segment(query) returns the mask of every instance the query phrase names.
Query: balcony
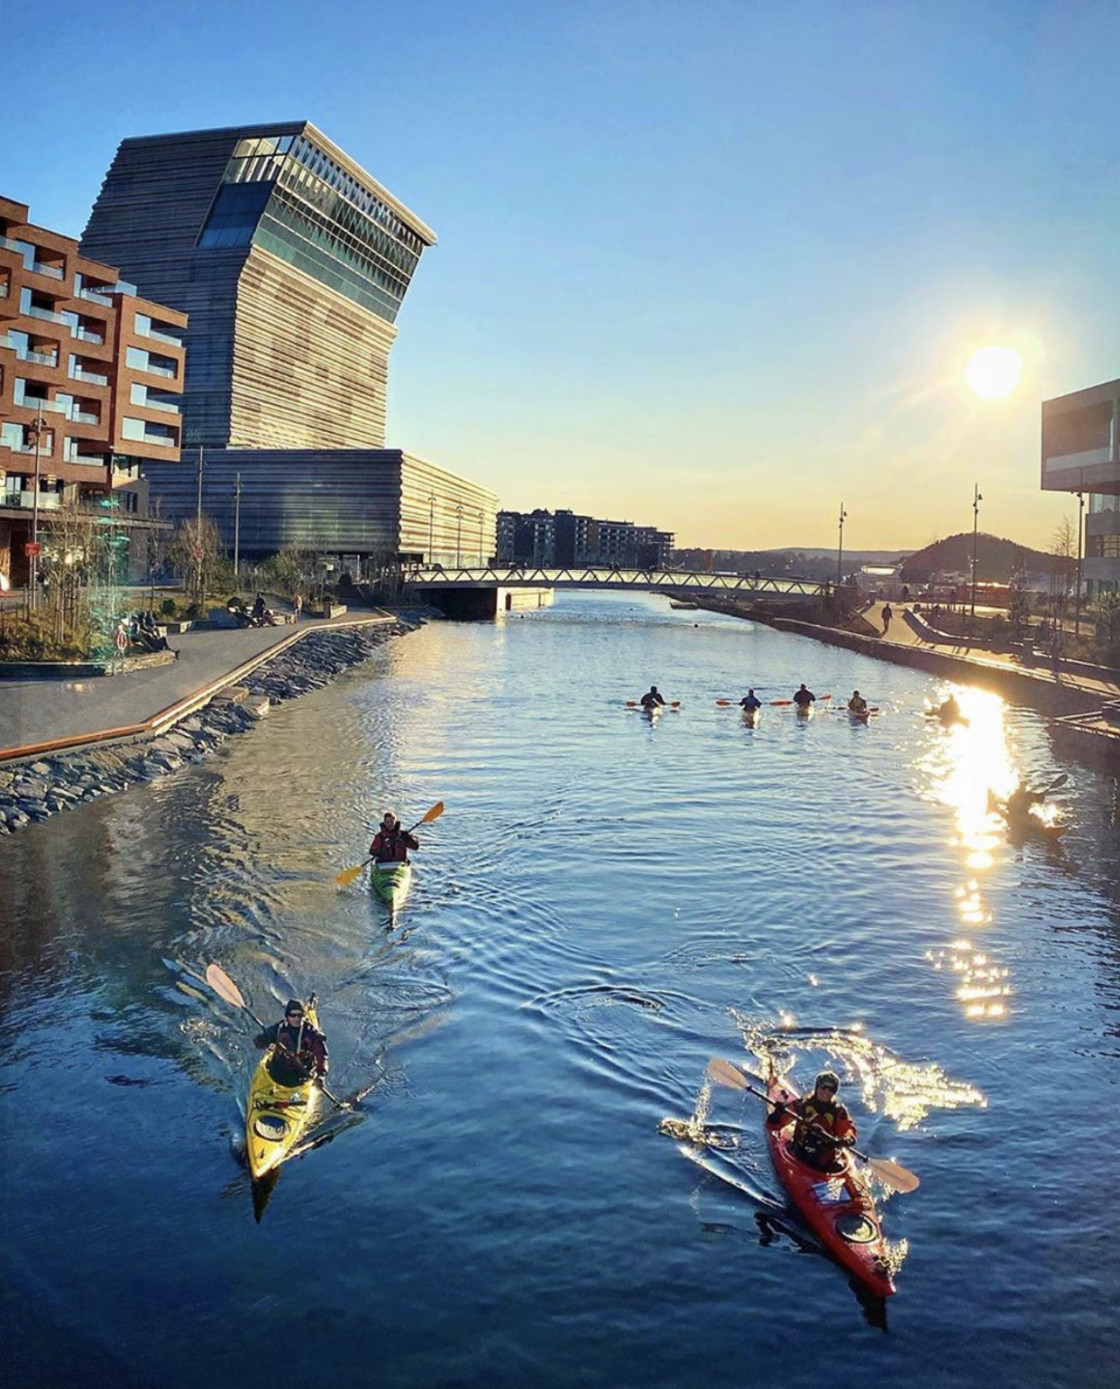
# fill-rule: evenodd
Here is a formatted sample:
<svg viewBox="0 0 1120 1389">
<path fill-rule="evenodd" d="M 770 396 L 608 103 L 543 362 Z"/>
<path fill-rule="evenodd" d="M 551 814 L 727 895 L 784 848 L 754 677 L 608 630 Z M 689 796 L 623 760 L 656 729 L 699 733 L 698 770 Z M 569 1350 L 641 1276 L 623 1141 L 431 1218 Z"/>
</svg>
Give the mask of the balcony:
<svg viewBox="0 0 1120 1389">
<path fill-rule="evenodd" d="M 70 412 L 68 417 L 72 422 L 86 424 L 99 425 L 101 422 L 99 415 L 88 411 L 82 411 L 74 407 Z"/>
<path fill-rule="evenodd" d="M 50 322 L 66 325 L 68 320 L 61 314 L 32 304 L 26 307 L 24 312 L 27 316 Z"/>
<path fill-rule="evenodd" d="M 107 307 L 113 307 L 113 300 L 102 293 L 82 287 L 78 292 L 76 296 L 89 301 Z"/>
<path fill-rule="evenodd" d="M 143 403 L 146 408 L 165 412 L 178 416 L 180 413 L 180 408 L 177 403 L 149 396 Z"/>
<path fill-rule="evenodd" d="M 65 273 L 62 267 L 44 262 L 35 261 L 27 268 L 30 272 L 56 280 L 65 280 Z"/>
<path fill-rule="evenodd" d="M 0 493 L 0 506 L 19 509 L 34 510 L 36 495 L 34 491 Z M 38 496 L 39 511 L 57 509 L 61 506 L 62 494 L 58 492 L 49 492 L 39 491 Z"/>
<path fill-rule="evenodd" d="M 68 439 L 64 451 L 64 462 L 68 464 L 95 467 L 102 469 L 106 469 L 106 460 L 104 454 L 85 454 L 80 451 L 76 440 Z"/>
<path fill-rule="evenodd" d="M 22 399 L 12 402 L 18 407 L 37 412 L 67 415 L 69 406 L 43 397 L 29 396 L 25 395 Z"/>
<path fill-rule="evenodd" d="M 83 342 L 99 345 L 104 345 L 105 340 L 104 336 L 83 328 L 77 327 L 71 329 L 71 336 Z"/>
<path fill-rule="evenodd" d="M 82 368 L 73 368 L 68 373 L 70 378 L 79 381 L 98 386 L 107 386 L 110 384 L 108 375 L 88 371 Z"/>
<path fill-rule="evenodd" d="M 46 353 L 28 350 L 23 352 L 17 351 L 18 360 L 45 366 L 51 368 L 56 368 L 59 364 L 58 354 L 51 355 Z"/>
</svg>

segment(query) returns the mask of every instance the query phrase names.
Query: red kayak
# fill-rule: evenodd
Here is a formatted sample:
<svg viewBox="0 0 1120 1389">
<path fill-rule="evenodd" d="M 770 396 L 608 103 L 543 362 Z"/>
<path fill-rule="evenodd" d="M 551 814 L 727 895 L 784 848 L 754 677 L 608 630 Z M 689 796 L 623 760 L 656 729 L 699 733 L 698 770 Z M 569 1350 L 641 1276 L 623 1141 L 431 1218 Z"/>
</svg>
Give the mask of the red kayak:
<svg viewBox="0 0 1120 1389">
<path fill-rule="evenodd" d="M 797 1158 L 791 1146 L 793 1115 L 789 1124 L 778 1130 L 766 1127 L 773 1165 L 794 1206 L 825 1248 L 858 1282 L 882 1299 L 895 1293 L 881 1225 L 866 1179 L 847 1151 L 839 1149 L 833 1171 L 823 1171 Z M 768 1087 L 768 1098 L 774 1103 L 789 1103 L 799 1098 L 797 1090 L 787 1081 L 772 1079 Z"/>
</svg>

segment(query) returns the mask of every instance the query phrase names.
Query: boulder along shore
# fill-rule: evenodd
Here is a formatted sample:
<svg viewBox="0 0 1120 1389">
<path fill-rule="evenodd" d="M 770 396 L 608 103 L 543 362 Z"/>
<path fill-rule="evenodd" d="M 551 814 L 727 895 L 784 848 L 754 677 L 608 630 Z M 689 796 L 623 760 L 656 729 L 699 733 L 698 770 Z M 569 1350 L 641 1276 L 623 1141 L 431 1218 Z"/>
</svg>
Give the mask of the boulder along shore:
<svg viewBox="0 0 1120 1389">
<path fill-rule="evenodd" d="M 261 665 L 236 688 L 244 694 L 240 703 L 218 692 L 209 704 L 182 719 L 163 735 L 102 746 L 90 745 L 0 769 L 0 836 L 9 834 L 58 813 L 167 774 L 201 760 L 230 737 L 246 730 L 259 720 L 257 710 L 266 698 L 270 707 L 325 687 L 344 671 L 365 662 L 383 642 L 417 629 L 425 619 L 399 616 L 389 625 L 314 631 L 270 661 Z"/>
</svg>

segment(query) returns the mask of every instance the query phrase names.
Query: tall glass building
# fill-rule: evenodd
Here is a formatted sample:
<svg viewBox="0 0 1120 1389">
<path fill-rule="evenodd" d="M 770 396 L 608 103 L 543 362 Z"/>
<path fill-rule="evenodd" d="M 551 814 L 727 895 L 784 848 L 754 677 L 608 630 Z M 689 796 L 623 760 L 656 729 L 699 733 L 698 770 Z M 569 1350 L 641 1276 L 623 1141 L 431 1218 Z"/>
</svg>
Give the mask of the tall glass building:
<svg viewBox="0 0 1120 1389">
<path fill-rule="evenodd" d="M 436 243 L 431 229 L 307 121 L 126 139 L 119 146 L 81 241 L 81 254 L 112 262 L 147 295 L 190 314 L 182 410 L 184 451 L 197 447 L 257 449 L 381 449 L 385 444 L 388 366 L 398 312 L 424 249 Z"/>
</svg>

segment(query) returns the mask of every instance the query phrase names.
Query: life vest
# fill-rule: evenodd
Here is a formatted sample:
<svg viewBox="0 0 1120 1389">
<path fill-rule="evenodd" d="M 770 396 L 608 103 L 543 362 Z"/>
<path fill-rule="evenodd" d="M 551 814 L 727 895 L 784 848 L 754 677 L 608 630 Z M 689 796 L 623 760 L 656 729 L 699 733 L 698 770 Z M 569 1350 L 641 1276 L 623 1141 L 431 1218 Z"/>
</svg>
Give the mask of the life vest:
<svg viewBox="0 0 1120 1389">
<path fill-rule="evenodd" d="M 812 1139 L 806 1140 L 806 1136 L 810 1130 L 831 1134 L 835 1134 L 838 1122 L 847 1115 L 842 1106 L 833 1102 L 822 1103 L 816 1099 L 814 1093 L 802 1098 L 798 1107 L 798 1118 L 793 1137 L 794 1144 L 809 1148 L 812 1144 Z"/>
</svg>

